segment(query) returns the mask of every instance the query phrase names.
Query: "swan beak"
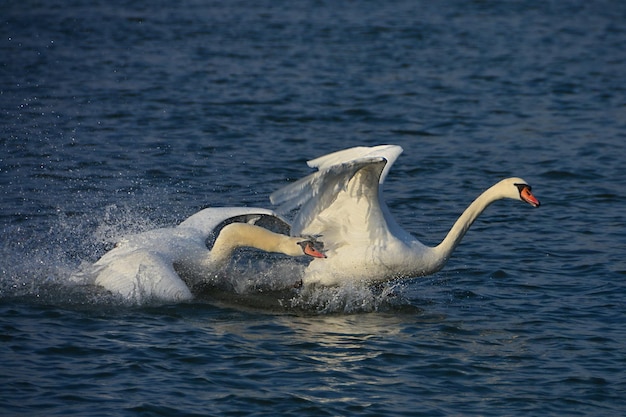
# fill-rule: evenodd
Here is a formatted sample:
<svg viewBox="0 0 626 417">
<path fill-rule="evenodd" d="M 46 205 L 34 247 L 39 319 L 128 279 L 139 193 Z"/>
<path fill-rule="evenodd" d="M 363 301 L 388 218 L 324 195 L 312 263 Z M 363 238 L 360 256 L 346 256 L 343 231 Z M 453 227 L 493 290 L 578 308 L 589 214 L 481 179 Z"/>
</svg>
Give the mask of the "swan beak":
<svg viewBox="0 0 626 417">
<path fill-rule="evenodd" d="M 524 186 L 520 191 L 520 198 L 535 208 L 540 206 L 540 203 L 538 199 L 532 194 L 531 189 L 529 186 Z"/>
<path fill-rule="evenodd" d="M 313 242 L 309 241 L 302 241 L 304 242 L 299 242 L 299 243 L 302 247 L 304 254 L 305 254 L 312 257 L 319 258 L 326 258 L 327 256 L 320 250 L 316 248 Z"/>
</svg>

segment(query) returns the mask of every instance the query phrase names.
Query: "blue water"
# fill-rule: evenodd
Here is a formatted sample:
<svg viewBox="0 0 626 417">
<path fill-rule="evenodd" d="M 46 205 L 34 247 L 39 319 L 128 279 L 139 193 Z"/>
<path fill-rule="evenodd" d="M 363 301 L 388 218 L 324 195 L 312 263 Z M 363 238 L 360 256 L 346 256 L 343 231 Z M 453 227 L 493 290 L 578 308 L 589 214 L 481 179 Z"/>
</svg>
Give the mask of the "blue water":
<svg viewBox="0 0 626 417">
<path fill-rule="evenodd" d="M 0 376 L 0 415 L 301 415 L 467 415 L 616 416 L 626 411 L 626 188 L 626 3 L 611 1 L 299 1 L 179 1 L 24 1 L 3 3 L 0 18 Z M 442 273 L 375 289 L 352 287 L 321 292 L 313 299 L 236 289 L 210 292 L 184 304 L 128 306 L 98 288 L 71 282 L 69 277 L 97 259 L 125 234 L 174 225 L 205 206 L 269 206 L 268 195 L 286 182 L 310 173 L 304 161 L 343 147 L 396 143 L 406 149 L 389 175 L 385 189 L 389 206 L 401 225 L 427 244 L 438 244 L 459 214 L 478 193 L 504 176 L 520 176 L 530 182 L 543 207 L 536 209 L 510 201 L 497 202 L 478 219 Z M 243 263 L 238 270 L 243 280 L 256 280 L 255 271 Z"/>
</svg>

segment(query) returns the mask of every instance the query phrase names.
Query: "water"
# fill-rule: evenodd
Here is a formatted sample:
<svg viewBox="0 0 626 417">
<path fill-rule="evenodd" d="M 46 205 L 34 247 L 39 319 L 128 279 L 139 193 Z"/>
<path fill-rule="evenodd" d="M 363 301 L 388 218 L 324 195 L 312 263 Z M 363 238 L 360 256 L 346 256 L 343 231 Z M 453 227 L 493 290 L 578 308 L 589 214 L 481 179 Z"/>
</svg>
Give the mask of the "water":
<svg viewBox="0 0 626 417">
<path fill-rule="evenodd" d="M 621 2 L 599 1 L 520 2 L 399 0 L 387 2 L 132 2 L 17 2 L 2 5 L 0 53 L 0 218 L 1 406 L 2 415 L 545 415 L 619 415 L 625 410 L 626 295 L 624 157 L 626 149 L 626 8 Z M 97 288 L 71 283 L 68 277 L 106 252 L 121 235 L 176 224 L 205 206 L 269 206 L 268 195 L 287 181 L 307 174 L 306 160 L 347 146 L 395 143 L 406 149 L 388 176 L 385 196 L 402 226 L 430 245 L 438 242 L 468 203 L 482 190 L 504 176 L 522 176 L 544 205 L 537 210 L 509 201 L 492 205 L 472 228 L 444 270 L 437 275 L 376 289 L 351 287 L 303 296 L 296 293 L 258 294 L 248 287 L 211 291 L 185 304 L 128 306 Z M 243 262 L 236 272 L 253 285 L 263 278 Z"/>
</svg>

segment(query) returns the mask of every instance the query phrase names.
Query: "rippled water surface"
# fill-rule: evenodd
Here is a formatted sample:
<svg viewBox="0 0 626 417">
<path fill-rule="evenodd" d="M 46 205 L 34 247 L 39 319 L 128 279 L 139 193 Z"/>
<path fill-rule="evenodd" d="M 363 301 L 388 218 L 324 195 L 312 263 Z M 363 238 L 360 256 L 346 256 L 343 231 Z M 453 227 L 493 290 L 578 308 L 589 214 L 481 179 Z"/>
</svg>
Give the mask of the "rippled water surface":
<svg viewBox="0 0 626 417">
<path fill-rule="evenodd" d="M 0 326 L 1 415 L 521 415 L 618 415 L 626 409 L 626 258 L 626 167 L 626 5 L 611 1 L 333 1 L 34 2 L 28 0 L 4 5 L 0 20 Z M 184 304 L 128 306 L 98 288 L 69 281 L 70 276 L 96 260 L 125 234 L 176 224 L 205 206 L 269 206 L 268 195 L 281 186 L 310 172 L 304 161 L 342 147 L 395 143 L 405 148 L 384 185 L 389 206 L 401 225 L 429 245 L 437 244 L 474 196 L 504 176 L 520 176 L 530 182 L 543 207 L 536 209 L 507 200 L 493 205 L 478 219 L 444 270 L 432 276 L 374 288 L 353 286 L 310 293 L 255 291 L 269 279 L 243 259 L 233 273 L 234 286 L 200 294 L 196 300 Z"/>
</svg>

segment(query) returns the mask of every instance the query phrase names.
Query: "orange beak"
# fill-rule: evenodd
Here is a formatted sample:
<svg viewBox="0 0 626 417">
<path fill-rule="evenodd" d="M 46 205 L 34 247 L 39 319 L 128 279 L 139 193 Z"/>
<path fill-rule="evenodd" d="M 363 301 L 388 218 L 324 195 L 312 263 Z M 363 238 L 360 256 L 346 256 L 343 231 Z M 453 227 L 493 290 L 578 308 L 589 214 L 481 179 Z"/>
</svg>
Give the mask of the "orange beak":
<svg viewBox="0 0 626 417">
<path fill-rule="evenodd" d="M 304 243 L 303 250 L 306 255 L 317 258 L 326 258 L 326 255 L 322 252 L 315 248 L 313 244 L 310 242 L 302 242 Z"/>
<path fill-rule="evenodd" d="M 530 187 L 526 186 L 520 191 L 520 196 L 522 200 L 526 202 L 535 208 L 540 206 L 540 202 L 539 201 L 532 193 L 530 189 Z"/>
</svg>

